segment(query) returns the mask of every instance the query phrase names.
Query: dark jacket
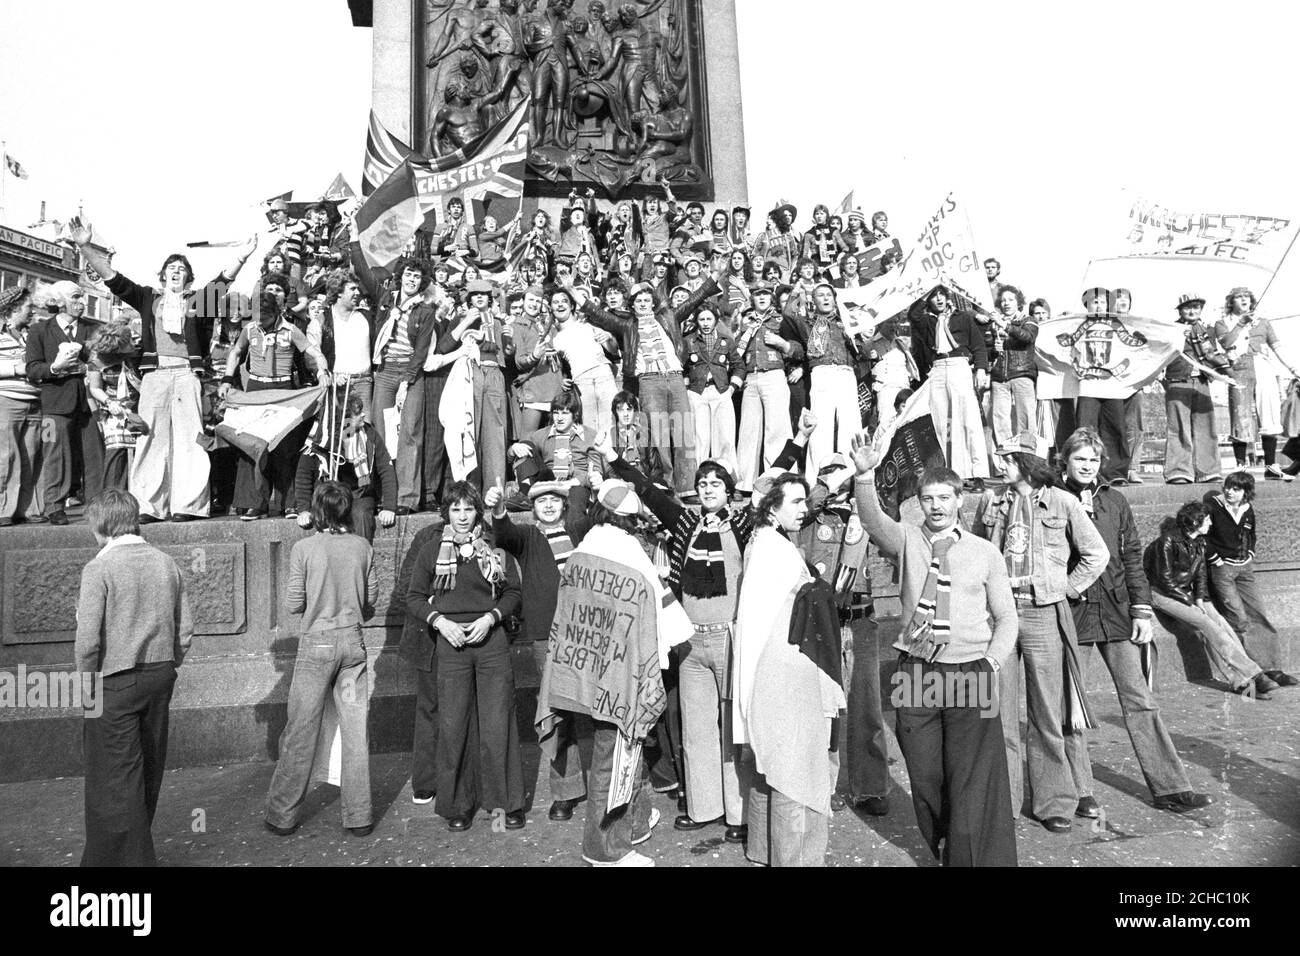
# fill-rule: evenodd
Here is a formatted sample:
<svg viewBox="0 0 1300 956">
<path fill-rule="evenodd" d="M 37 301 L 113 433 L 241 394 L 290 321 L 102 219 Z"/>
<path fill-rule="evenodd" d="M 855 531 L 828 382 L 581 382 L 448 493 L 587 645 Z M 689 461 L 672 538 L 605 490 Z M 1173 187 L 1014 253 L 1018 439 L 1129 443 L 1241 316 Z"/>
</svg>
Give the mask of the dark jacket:
<svg viewBox="0 0 1300 956">
<path fill-rule="evenodd" d="M 345 462 L 339 467 L 337 480 L 350 490 L 355 498 L 365 497 L 374 500 L 377 510 L 396 511 L 398 490 L 396 470 L 380 429 L 368 423 L 364 426 L 370 443 L 370 480 L 365 491 L 359 490 L 353 465 Z M 304 452 L 300 455 L 295 477 L 295 495 L 298 509 L 301 513 L 310 511 L 313 492 L 320 475 L 320 459 L 312 452 Z"/>
<path fill-rule="evenodd" d="M 1176 528 L 1165 531 L 1147 547 L 1144 556 L 1144 569 L 1153 591 L 1190 606 L 1197 600 L 1209 600 L 1204 537 L 1190 539 Z"/>
<path fill-rule="evenodd" d="M 955 348 L 949 357 L 968 357 L 974 369 L 988 369 L 988 356 L 983 331 L 971 313 L 961 310 L 954 312 L 949 321 L 949 329 Z M 925 309 L 922 315 L 911 319 L 911 349 L 921 381 L 926 380 L 937 357 L 935 346 L 937 316 Z"/>
<path fill-rule="evenodd" d="M 685 359 L 683 363 L 690 391 L 701 393 L 711 383 L 720 392 L 725 391 L 733 378 L 742 382 L 745 376 L 743 357 L 739 351 L 734 337 L 722 329 L 716 329 L 712 349 L 706 347 L 703 334 L 697 331 L 686 336 L 684 340 Z"/>
<path fill-rule="evenodd" d="M 1001 351 L 992 352 L 990 371 L 992 381 L 1005 382 L 1021 377 L 1036 378 L 1038 373 L 1034 355 L 1034 345 L 1038 332 L 1038 324 L 1030 318 L 1014 318 L 1008 325 Z"/>
<path fill-rule="evenodd" d="M 506 515 L 493 518 L 494 542 L 519 562 L 522 582 L 523 632 L 526 638 L 536 643 L 547 643 L 555 611 L 560 583 L 560 572 L 550 545 L 544 533 L 534 524 L 518 524 Z M 570 488 L 567 498 L 564 519 L 565 530 L 574 547 L 581 543 L 593 523 L 587 514 L 590 490 L 584 486 Z"/>
<path fill-rule="evenodd" d="M 1235 563 L 1243 563 L 1253 558 L 1256 544 L 1256 520 L 1254 507 L 1248 504 L 1239 523 L 1228 511 L 1223 495 L 1216 495 L 1205 500 L 1210 512 L 1211 526 L 1206 536 L 1206 559 L 1209 564 L 1221 564 L 1226 559 Z"/>
<path fill-rule="evenodd" d="M 53 375 L 49 366 L 57 359 L 60 344 L 70 341 L 55 316 L 31 326 L 26 347 L 26 375 L 29 382 L 40 386 L 42 413 L 69 416 L 89 411 L 84 367 L 70 374 Z M 90 348 L 86 343 L 93 336 L 94 325 L 83 318 L 77 322 L 75 341 L 81 343 L 79 359 L 84 363 L 90 358 Z"/>
<path fill-rule="evenodd" d="M 1079 601 L 1071 601 L 1079 643 L 1085 644 L 1127 641 L 1132 633 L 1132 619 L 1152 616 L 1150 586 L 1143 569 L 1143 550 L 1131 507 L 1123 493 L 1102 484 L 1094 491 L 1092 519 L 1110 553 L 1110 558 L 1100 577 L 1088 587 Z M 1081 490 L 1066 482 L 1066 490 L 1078 497 Z M 1089 614 L 1089 605 L 1099 605 L 1100 615 Z M 1071 555 L 1070 571 L 1077 564 L 1078 555 Z"/>
<path fill-rule="evenodd" d="M 231 281 L 222 274 L 199 290 L 190 290 L 185 293 L 187 311 L 184 321 L 183 332 L 189 364 L 192 370 L 201 370 L 211 341 L 214 324 L 223 311 L 229 312 L 229 303 L 226 294 Z M 139 369 L 142 376 L 157 368 L 158 354 L 156 339 L 156 312 L 160 293 L 152 287 L 139 285 L 118 272 L 106 284 L 108 290 L 141 315 L 141 353 Z"/>
<path fill-rule="evenodd" d="M 454 324 L 439 314 L 439 310 L 432 305 L 420 304 L 411 309 L 407 331 L 413 353 L 403 377 L 408 384 L 414 384 L 423 373 L 423 366 L 431 349 L 437 354 L 446 354 L 455 350 L 461 344 L 449 335 Z M 378 308 L 374 309 L 371 320 L 372 343 L 376 341 L 379 331 L 387 321 L 401 290 L 393 290 L 384 295 Z M 447 366 L 429 375 L 445 378 L 451 366 Z"/>
<path fill-rule="evenodd" d="M 593 325 L 610 333 L 618 340 L 623 357 L 623 375 L 625 389 L 635 392 L 640 391 L 635 369 L 639 345 L 638 319 L 630 312 L 620 313 L 609 312 L 589 298 L 582 306 L 582 311 Z M 660 306 L 655 316 L 667 334 L 678 355 L 680 361 L 683 357 L 683 338 L 680 324 L 697 309 L 705 300 L 721 291 L 714 280 L 710 276 L 678 309 L 666 304 Z"/>
</svg>

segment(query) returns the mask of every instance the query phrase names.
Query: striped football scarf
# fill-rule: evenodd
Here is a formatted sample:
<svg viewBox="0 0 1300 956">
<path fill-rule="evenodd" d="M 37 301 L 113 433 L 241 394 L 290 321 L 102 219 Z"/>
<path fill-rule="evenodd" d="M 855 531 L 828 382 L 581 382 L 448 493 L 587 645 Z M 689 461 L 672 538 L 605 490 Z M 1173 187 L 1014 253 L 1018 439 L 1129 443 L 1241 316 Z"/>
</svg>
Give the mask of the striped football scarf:
<svg viewBox="0 0 1300 956">
<path fill-rule="evenodd" d="M 494 595 L 505 580 L 505 568 L 501 555 L 488 545 L 483 536 L 482 526 L 478 525 L 468 534 L 456 535 L 448 523 L 444 528 L 436 560 L 433 590 L 435 594 L 445 594 L 455 588 L 457 571 L 459 564 L 472 558 L 477 559 L 482 576 L 491 586 Z"/>
<path fill-rule="evenodd" d="M 537 527 L 543 534 L 549 545 L 558 569 L 563 570 L 568 558 L 574 550 L 574 545 L 564 525 L 558 524 L 549 527 L 539 523 Z"/>
<path fill-rule="evenodd" d="M 926 537 L 932 548 L 932 557 L 923 588 L 905 638 L 911 656 L 930 662 L 935 661 L 948 644 L 951 636 L 950 615 L 951 581 L 948 557 L 950 549 L 963 536 L 959 527 L 954 527 L 931 537 L 927 530 Z"/>
<path fill-rule="evenodd" d="M 730 512 L 725 507 L 713 514 L 701 516 L 701 521 L 688 549 L 682 569 L 681 584 L 683 593 L 698 598 L 710 598 L 727 594 L 725 564 L 721 536 L 724 531 L 732 532 Z"/>
</svg>

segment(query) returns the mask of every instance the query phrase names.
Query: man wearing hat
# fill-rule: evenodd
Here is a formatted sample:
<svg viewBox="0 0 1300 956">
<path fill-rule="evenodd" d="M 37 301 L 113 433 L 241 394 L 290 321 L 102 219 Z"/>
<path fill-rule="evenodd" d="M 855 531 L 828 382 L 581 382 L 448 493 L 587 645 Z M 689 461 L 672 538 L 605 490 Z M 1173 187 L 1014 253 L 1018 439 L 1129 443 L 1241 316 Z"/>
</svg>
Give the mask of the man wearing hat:
<svg viewBox="0 0 1300 956">
<path fill-rule="evenodd" d="M 477 453 L 481 484 L 484 491 L 504 480 L 506 469 L 506 424 L 507 420 L 503 336 L 504 322 L 494 303 L 494 286 L 489 280 L 477 279 L 466 284 L 466 302 L 458 325 L 450 331 L 451 338 L 469 343 L 471 351 L 476 347 L 478 355 L 473 363 L 473 403 L 474 441 Z"/>
<path fill-rule="evenodd" d="M 539 678 L 544 672 L 548 655 L 548 639 L 555 612 L 560 580 L 566 561 L 591 526 L 588 510 L 589 488 L 571 481 L 557 481 L 549 470 L 541 471 L 528 490 L 534 524 L 517 524 L 507 516 L 505 495 L 500 484 L 486 490 L 484 505 L 492 514 L 495 543 L 520 562 L 524 612 L 523 633 L 532 643 L 533 658 Z M 570 715 L 558 725 L 556 752 L 550 763 L 549 782 L 552 803 L 549 819 L 562 822 L 571 818 L 574 805 L 586 796 L 586 783 L 578 745 L 579 721 Z M 589 721 L 582 721 L 586 726 L 584 736 L 590 733 Z"/>
<path fill-rule="evenodd" d="M 796 337 L 787 358 L 798 362 L 806 357 L 810 370 L 810 408 L 820 425 L 809 442 L 808 471 L 814 474 L 836 452 L 847 455 L 851 452 L 850 441 L 863 427 L 858 400 L 857 380 L 854 369 L 860 346 L 844 327 L 839 311 L 834 288 L 824 279 L 813 284 L 811 307 L 806 317 L 798 316 L 793 295 L 788 301 L 784 316 Z"/>
<path fill-rule="evenodd" d="M 653 271 L 648 280 L 653 287 L 656 294 L 661 300 L 668 300 L 672 285 L 669 273 L 673 262 L 672 257 L 668 252 L 660 252 L 653 257 Z"/>
<path fill-rule="evenodd" d="M 802 238 L 791 230 L 797 214 L 797 208 L 784 200 L 780 200 L 775 208 L 768 214 L 769 226 L 757 239 L 754 246 L 754 257 L 760 262 L 776 262 L 782 269 L 783 275 L 789 275 L 801 253 Z"/>
<path fill-rule="evenodd" d="M 618 339 L 623 357 L 624 388 L 639 395 L 650 426 L 652 446 L 658 449 L 664 468 L 664 478 L 680 493 L 692 492 L 691 481 L 696 466 L 694 420 L 683 377 L 683 346 L 681 325 L 705 300 L 721 291 L 713 277 L 709 278 L 679 306 L 662 305 L 648 283 L 639 283 L 631 292 L 632 315 L 624 317 L 602 308 L 591 299 L 584 303 L 582 310 L 592 325 L 605 330 Z"/>
<path fill-rule="evenodd" d="M 1224 374 L 1230 369 L 1230 361 L 1210 329 L 1200 318 L 1206 300 L 1198 294 L 1190 293 L 1181 296 L 1177 304 L 1178 322 L 1186 328 L 1183 351 L 1166 366 L 1164 377 L 1167 422 L 1167 436 L 1164 466 L 1165 482 L 1173 484 L 1201 483 L 1219 480 L 1221 469 L 1208 370 Z M 1109 451 L 1110 443 L 1103 434 L 1102 439 Z"/>
<path fill-rule="evenodd" d="M 742 249 L 748 256 L 753 252 L 754 238 L 751 234 L 749 226 L 751 215 L 751 208 L 745 205 L 737 205 L 732 209 L 729 231 L 731 246 L 731 250 Z"/>
<path fill-rule="evenodd" d="M 986 492 L 977 506 L 972 532 L 992 542 L 1004 556 L 1019 621 L 1016 649 L 1024 663 L 1029 727 L 1027 755 L 1035 818 L 1053 833 L 1068 832 L 1074 815 L 1096 816 L 1080 798 L 1066 754 L 1065 733 L 1082 733 L 1091 725 L 1078 665 L 1075 623 L 1068 599 L 1078 599 L 1104 571 L 1110 558 L 1108 547 L 1078 499 L 1058 486 L 1055 473 L 1048 464 L 1049 444 L 1028 429 L 999 446 L 996 453 L 1003 459 L 1007 485 L 1002 493 Z M 1014 656 L 1000 670 L 999 699 L 1011 786 L 1010 813 L 1018 818 L 1023 795 L 1018 714 L 1019 663 Z"/>
<path fill-rule="evenodd" d="M 773 308 L 773 286 L 761 281 L 752 290 L 753 307 L 743 314 L 743 322 L 737 333 L 737 347 L 744 364 L 742 403 L 737 452 L 737 486 L 745 495 L 753 491 L 755 478 L 775 460 L 791 437 L 790 390 L 784 367 L 786 357 L 795 352 L 797 335 L 792 323 Z"/>
<path fill-rule="evenodd" d="M 583 859 L 594 866 L 654 866 L 654 861 L 633 848 L 649 838 L 660 813 L 649 805 L 641 747 L 665 709 L 666 697 L 661 672 L 669 666 L 669 650 L 689 640 L 694 631 L 680 603 L 660 580 L 654 565 L 635 536 L 643 504 L 630 484 L 611 478 L 602 484 L 592 514 L 593 526 L 567 559 L 560 581 L 535 721 L 539 744 L 550 759 L 558 756 L 557 732 L 567 715 L 588 715 L 593 723 L 592 757 L 587 784 L 588 802 L 582 849 Z"/>
</svg>

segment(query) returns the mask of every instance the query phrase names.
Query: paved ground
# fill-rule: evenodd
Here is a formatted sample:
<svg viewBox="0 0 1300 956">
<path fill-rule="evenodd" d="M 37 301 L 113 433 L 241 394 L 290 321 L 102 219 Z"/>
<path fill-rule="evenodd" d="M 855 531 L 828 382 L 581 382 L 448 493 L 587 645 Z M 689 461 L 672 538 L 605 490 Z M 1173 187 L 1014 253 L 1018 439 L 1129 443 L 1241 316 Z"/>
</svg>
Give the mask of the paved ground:
<svg viewBox="0 0 1300 956">
<path fill-rule="evenodd" d="M 1215 804 L 1193 815 L 1179 816 L 1153 810 L 1103 666 L 1092 670 L 1089 687 L 1101 726 L 1092 739 L 1093 766 L 1106 822 L 1094 829 L 1082 821 L 1068 835 L 1054 836 L 1026 817 L 1017 824 L 1021 866 L 1283 866 L 1300 864 L 1300 688 L 1275 692 L 1271 701 L 1245 702 L 1214 683 L 1191 684 L 1182 679 L 1175 647 L 1162 648 L 1162 708 L 1195 787 L 1211 793 Z M 261 829 L 261 810 L 273 765 L 262 763 L 184 769 L 167 773 L 154 828 L 160 863 L 171 866 L 402 865 L 491 866 L 514 865 L 580 865 L 581 811 L 567 824 L 550 823 L 544 773 L 524 830 L 497 833 L 483 814 L 466 834 L 451 834 L 430 806 L 412 805 L 406 755 L 382 755 L 372 758 L 372 781 L 378 824 L 372 836 L 358 840 L 341 829 L 337 789 L 321 785 L 309 799 L 299 832 L 281 839 Z M 0 865 L 75 865 L 82 850 L 82 780 L 66 778 L 0 785 Z M 893 793 L 890 815 L 877 819 L 841 812 L 832 823 L 829 863 L 838 866 L 936 866 L 920 841 L 912 813 L 905 770 L 891 738 Z M 664 796 L 655 797 L 664 819 L 643 849 L 661 865 L 744 866 L 741 847 L 723 843 L 720 826 L 688 834 L 671 829 L 675 808 Z M 531 741 L 524 747 L 527 780 L 538 780 L 538 749 Z"/>
</svg>

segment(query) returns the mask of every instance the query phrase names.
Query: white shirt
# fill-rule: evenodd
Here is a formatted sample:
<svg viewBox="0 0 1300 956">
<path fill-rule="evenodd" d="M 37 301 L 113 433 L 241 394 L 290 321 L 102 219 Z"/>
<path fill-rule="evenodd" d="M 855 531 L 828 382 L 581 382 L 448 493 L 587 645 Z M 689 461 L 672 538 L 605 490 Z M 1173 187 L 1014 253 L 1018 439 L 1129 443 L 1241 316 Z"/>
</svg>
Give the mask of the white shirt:
<svg viewBox="0 0 1300 956">
<path fill-rule="evenodd" d="M 342 322 L 335 316 L 334 321 L 335 355 L 332 372 L 341 375 L 358 375 L 370 373 L 371 367 L 371 350 L 369 321 L 365 313 L 355 309 Z M 320 328 L 313 323 L 316 333 L 316 340 L 311 343 L 319 347 Z M 309 341 L 312 341 L 311 330 L 309 328 Z"/>
<path fill-rule="evenodd" d="M 575 378 L 588 373 L 600 366 L 609 364 L 609 360 L 596 341 L 595 328 L 577 318 L 572 318 L 556 332 L 553 342 L 555 349 L 564 355 Z"/>
</svg>

